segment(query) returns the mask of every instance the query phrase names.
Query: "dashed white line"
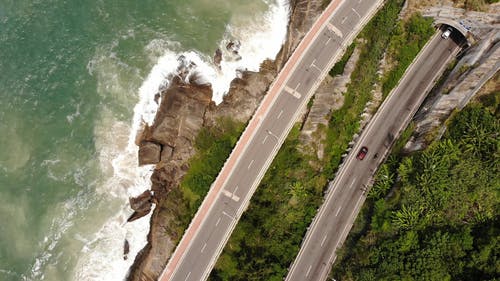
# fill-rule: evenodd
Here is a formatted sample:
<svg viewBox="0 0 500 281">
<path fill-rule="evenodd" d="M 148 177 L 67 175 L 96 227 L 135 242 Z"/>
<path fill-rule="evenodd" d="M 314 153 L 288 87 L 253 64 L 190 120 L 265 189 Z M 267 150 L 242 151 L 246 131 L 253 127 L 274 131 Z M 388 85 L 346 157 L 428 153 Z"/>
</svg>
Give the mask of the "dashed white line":
<svg viewBox="0 0 500 281">
<path fill-rule="evenodd" d="M 327 236 L 328 235 L 325 235 L 321 243 L 321 246 L 323 246 L 326 240 Z"/>
<path fill-rule="evenodd" d="M 306 278 L 308 276 L 312 268 L 312 265 L 310 265 L 306 273 Z"/>
<path fill-rule="evenodd" d="M 334 216 L 338 216 L 338 215 L 340 212 L 342 208 L 342 207 L 341 205 L 337 211 L 336 215 Z"/>
<path fill-rule="evenodd" d="M 205 243 L 201 250 L 201 252 L 202 254 L 207 245 L 207 243 Z"/>
<path fill-rule="evenodd" d="M 250 164 L 248 165 L 248 169 L 249 171 L 251 167 L 254 162 L 254 160 L 251 160 Z"/>
<path fill-rule="evenodd" d="M 184 280 L 185 281 L 187 281 L 188 280 L 190 275 L 191 275 L 191 272 L 189 272 Z"/>
<path fill-rule="evenodd" d="M 224 211 L 222 213 L 232 219 L 235 220 L 235 218 L 229 214 Z"/>
<path fill-rule="evenodd" d="M 361 18 L 361 15 L 353 8 L 351 8 L 354 13 L 360 18 Z"/>
<path fill-rule="evenodd" d="M 267 134 L 266 134 L 262 142 L 263 145 L 266 141 L 269 135 Z"/>
<path fill-rule="evenodd" d="M 341 24 L 345 24 L 344 23 L 347 19 L 347 17 L 344 17 L 341 22 Z"/>
<path fill-rule="evenodd" d="M 283 113 L 283 110 L 281 110 L 277 117 L 277 119 L 279 119 Z"/>
<path fill-rule="evenodd" d="M 354 183 L 355 183 L 356 179 L 357 178 L 354 178 L 349 187 L 350 188 L 352 188 Z"/>
<path fill-rule="evenodd" d="M 330 36 L 326 42 L 325 41 L 325 45 L 326 45 L 330 42 L 331 38 Z"/>
<path fill-rule="evenodd" d="M 221 219 L 221 217 L 219 217 L 215 225 L 216 226 L 220 223 Z"/>
</svg>

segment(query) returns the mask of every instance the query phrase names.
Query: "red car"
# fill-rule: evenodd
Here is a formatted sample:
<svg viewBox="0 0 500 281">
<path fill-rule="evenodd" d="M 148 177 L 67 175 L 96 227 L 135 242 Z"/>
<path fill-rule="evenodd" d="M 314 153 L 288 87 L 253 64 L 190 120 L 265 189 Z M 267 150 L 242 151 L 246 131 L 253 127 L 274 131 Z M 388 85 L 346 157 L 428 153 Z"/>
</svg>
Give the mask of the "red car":
<svg viewBox="0 0 500 281">
<path fill-rule="evenodd" d="M 365 146 L 363 146 L 358 153 L 356 157 L 359 160 L 363 160 L 365 157 L 368 151 L 368 148 Z"/>
</svg>

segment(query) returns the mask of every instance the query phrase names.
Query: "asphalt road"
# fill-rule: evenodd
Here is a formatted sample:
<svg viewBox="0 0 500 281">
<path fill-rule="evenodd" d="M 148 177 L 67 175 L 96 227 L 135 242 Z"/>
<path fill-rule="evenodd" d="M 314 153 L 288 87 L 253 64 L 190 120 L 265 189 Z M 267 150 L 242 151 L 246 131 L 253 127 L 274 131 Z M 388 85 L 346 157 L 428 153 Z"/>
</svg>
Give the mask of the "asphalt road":
<svg viewBox="0 0 500 281">
<path fill-rule="evenodd" d="M 360 0 L 350 1 L 334 0 L 307 34 L 276 79 L 237 144 L 203 202 L 171 258 L 159 280 L 183 281 L 197 280 L 206 280 L 216 261 L 259 183 L 301 111 L 335 62 L 357 34 L 361 28 L 375 12 L 382 0 Z"/>
<path fill-rule="evenodd" d="M 400 133 L 408 124 L 436 80 L 450 61 L 460 50 L 459 43 L 462 39 L 456 30 L 448 40 L 440 38 L 442 31 L 438 31 L 431 39 L 423 49 L 409 68 L 401 81 L 382 105 L 364 130 L 331 184 L 324 202 L 309 229 L 302 244 L 301 249 L 285 280 L 292 281 L 326 280 L 336 257 L 334 252 L 342 246 L 365 199 L 367 188 L 374 173 L 384 158 L 388 153 L 393 143 Z M 356 157 L 362 146 L 368 147 L 368 151 L 364 159 L 359 161 Z"/>
</svg>

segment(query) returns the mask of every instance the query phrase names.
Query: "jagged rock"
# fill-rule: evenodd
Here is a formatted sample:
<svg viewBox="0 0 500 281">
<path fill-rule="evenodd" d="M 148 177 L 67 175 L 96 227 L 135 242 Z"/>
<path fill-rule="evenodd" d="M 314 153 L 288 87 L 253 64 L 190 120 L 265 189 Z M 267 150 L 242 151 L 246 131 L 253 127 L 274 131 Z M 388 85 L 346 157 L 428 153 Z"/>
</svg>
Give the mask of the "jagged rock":
<svg viewBox="0 0 500 281">
<path fill-rule="evenodd" d="M 161 103 L 152 126 L 148 127 L 142 135 L 143 140 L 158 143 L 164 146 L 177 147 L 176 143 L 179 138 L 186 138 L 192 141 L 201 127 L 203 126 L 205 112 L 211 101 L 212 93 L 209 85 L 186 84 L 178 76 L 172 80 L 170 87 L 162 94 Z"/>
<path fill-rule="evenodd" d="M 127 239 L 125 239 L 124 244 L 123 252 L 123 256 L 124 260 L 127 260 L 128 258 L 128 254 L 130 251 L 130 247 L 129 243 Z"/>
<path fill-rule="evenodd" d="M 161 147 L 159 144 L 152 142 L 144 141 L 140 143 L 139 148 L 138 154 L 139 166 L 151 164 L 157 164 L 160 160 Z"/>
<path fill-rule="evenodd" d="M 219 70 L 221 69 L 222 53 L 222 52 L 218 47 L 217 50 L 215 52 L 213 60 L 215 65 L 219 68 Z"/>
<path fill-rule="evenodd" d="M 161 154 L 160 161 L 165 162 L 169 161 L 171 159 L 173 152 L 173 147 L 166 145 L 165 144 L 162 148 Z"/>
<path fill-rule="evenodd" d="M 150 191 L 146 189 L 143 193 L 136 197 L 133 197 L 129 198 L 130 207 L 134 210 L 134 212 L 127 220 L 127 222 L 131 222 L 140 218 L 148 214 L 151 210 L 152 209 L 153 197 Z"/>
<path fill-rule="evenodd" d="M 241 57 L 239 54 L 239 50 L 241 46 L 241 43 L 238 41 L 231 41 L 226 45 L 226 49 L 230 52 L 235 56 L 237 60 L 241 59 Z"/>
<path fill-rule="evenodd" d="M 183 235 L 175 230 L 177 226 L 173 224 L 174 214 L 178 210 L 178 206 L 165 206 L 169 201 L 164 199 L 168 196 L 169 191 L 178 187 L 180 181 L 188 169 L 188 160 L 194 155 L 193 142 L 199 130 L 204 126 L 210 126 L 220 117 L 227 116 L 246 123 L 257 107 L 277 73 L 284 65 L 286 61 L 307 31 L 322 11 L 323 0 L 290 0 L 290 22 L 286 41 L 274 62 L 269 60 L 262 63 L 259 73 L 245 71 L 241 71 L 241 78 L 236 78 L 232 83 L 229 91 L 220 105 L 216 106 L 211 101 L 212 96 L 210 87 L 203 85 L 186 84 L 183 79 L 175 77 L 166 91 L 162 94 L 160 106 L 153 125 L 145 128 L 141 136 L 141 140 L 158 142 L 164 149 L 168 146 L 174 148 L 171 157 L 162 157 L 152 176 L 152 189 L 158 201 L 158 205 L 153 212 L 151 220 L 151 226 L 147 245 L 137 256 L 126 280 L 157 280 L 167 262 L 169 255 L 174 247 L 173 240 L 180 239 L 175 235 Z"/>
<path fill-rule="evenodd" d="M 142 193 L 136 197 L 130 197 L 129 200 L 130 206 L 133 210 L 138 211 L 143 211 L 149 209 L 151 209 L 152 199 L 153 197 L 150 191 L 148 190 L 147 190 Z"/>
</svg>

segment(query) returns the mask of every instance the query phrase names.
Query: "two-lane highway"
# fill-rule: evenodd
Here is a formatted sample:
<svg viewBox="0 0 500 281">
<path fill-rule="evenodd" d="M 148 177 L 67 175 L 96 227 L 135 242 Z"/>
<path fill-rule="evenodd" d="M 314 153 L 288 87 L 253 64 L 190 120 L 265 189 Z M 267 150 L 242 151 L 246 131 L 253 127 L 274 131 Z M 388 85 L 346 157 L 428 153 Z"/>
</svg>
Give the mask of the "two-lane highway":
<svg viewBox="0 0 500 281">
<path fill-rule="evenodd" d="M 296 259 L 291 267 L 286 280 L 291 281 L 326 280 L 328 274 L 335 259 L 335 252 L 345 240 L 364 201 L 369 182 L 383 159 L 400 133 L 408 124 L 434 83 L 451 59 L 457 54 L 460 49 L 459 45 L 463 39 L 456 31 L 449 39 L 442 39 L 440 30 L 426 45 L 406 72 L 399 84 L 384 102 L 365 129 L 332 183 L 329 187 L 329 191 L 324 202 L 312 223 L 306 236 Z M 362 147 L 367 147 L 368 151 L 363 160 L 355 158 Z"/>
<path fill-rule="evenodd" d="M 198 280 L 206 280 L 216 261 L 259 183 L 301 111 L 335 62 L 342 54 L 346 46 L 350 44 L 361 28 L 376 11 L 383 0 L 357 0 L 353 1 L 333 0 L 296 49 L 272 85 L 221 171 L 169 261 L 160 279 L 165 281 L 170 280 L 183 281 Z"/>
</svg>

